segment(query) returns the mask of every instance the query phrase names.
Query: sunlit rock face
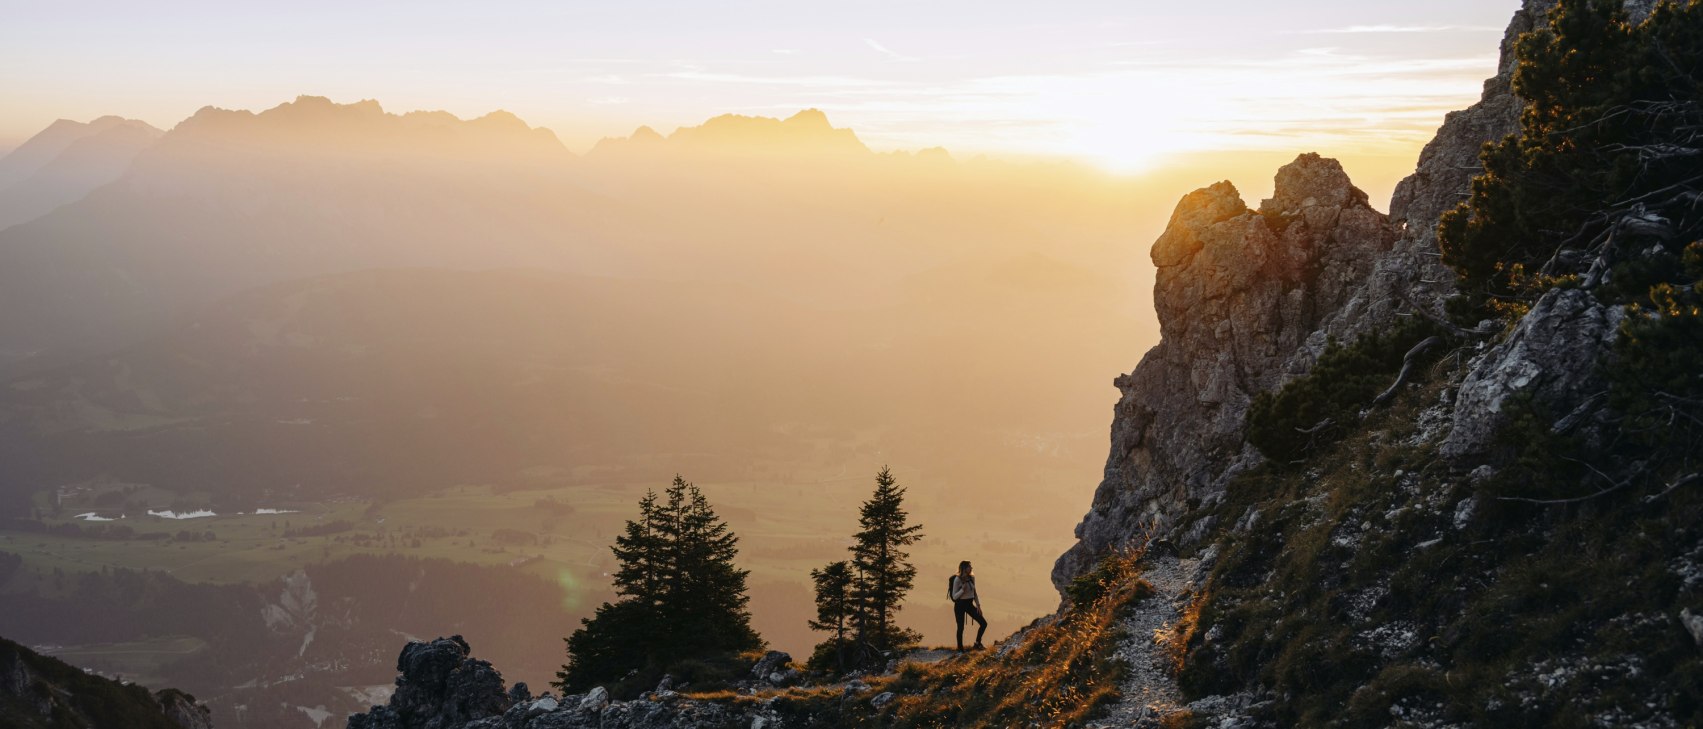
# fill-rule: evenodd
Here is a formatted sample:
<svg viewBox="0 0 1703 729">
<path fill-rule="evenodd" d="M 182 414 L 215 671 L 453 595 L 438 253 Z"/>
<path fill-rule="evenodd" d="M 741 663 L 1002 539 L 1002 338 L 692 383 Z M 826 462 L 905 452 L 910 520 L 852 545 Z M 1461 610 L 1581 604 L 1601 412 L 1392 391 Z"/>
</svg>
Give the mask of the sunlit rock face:
<svg viewBox="0 0 1703 729">
<path fill-rule="evenodd" d="M 1227 181 L 1186 195 L 1151 252 L 1158 271 L 1154 298 L 1163 339 L 1132 373 L 1116 379 L 1123 396 L 1116 408 L 1110 457 L 1092 509 L 1078 529 L 1079 544 L 1057 562 L 1053 579 L 1060 587 L 1089 567 L 1097 555 L 1148 532 L 1162 532 L 1191 499 L 1210 500 L 1222 494 L 1226 480 L 1260 458 L 1242 439 L 1242 426 L 1254 394 L 1273 388 L 1311 363 L 1320 348 L 1309 345 L 1315 334 L 1349 326 L 1326 323 L 1360 290 L 1378 260 L 1389 253 L 1401 234 L 1386 216 L 1370 207 L 1365 193 L 1354 187 L 1338 162 L 1308 153 L 1278 172 L 1275 193 L 1257 212 L 1248 208 Z"/>
<path fill-rule="evenodd" d="M 1247 209 L 1227 182 L 1185 196 L 1152 253 L 1159 274 L 1154 298 L 1164 337 L 1132 373 L 1115 380 L 1123 395 L 1115 409 L 1108 463 L 1090 510 L 1076 530 L 1079 541 L 1054 564 L 1053 581 L 1061 589 L 1107 551 L 1150 534 L 1169 535 L 1170 521 L 1196 501 L 1203 503 L 1221 497 L 1226 482 L 1261 459 L 1241 434 L 1251 398 L 1308 371 L 1331 338 L 1348 343 L 1419 308 L 1440 315 L 1445 300 L 1454 293 L 1454 273 L 1442 264 L 1435 234 L 1439 218 L 1467 198 L 1483 145 L 1517 132 L 1520 103 L 1512 89 L 1515 41 L 1538 25 L 1556 1 L 1524 0 L 1503 37 L 1498 75 L 1486 81 L 1480 102 L 1447 116 L 1436 137 L 1422 151 L 1415 173 L 1397 185 L 1386 216 L 1372 209 L 1335 162 L 1307 154 L 1278 173 L 1276 193 L 1255 213 Z M 1625 0 L 1634 22 L 1648 16 L 1654 0 Z M 1473 451 L 1479 444 L 1462 435 L 1459 451 Z"/>
</svg>

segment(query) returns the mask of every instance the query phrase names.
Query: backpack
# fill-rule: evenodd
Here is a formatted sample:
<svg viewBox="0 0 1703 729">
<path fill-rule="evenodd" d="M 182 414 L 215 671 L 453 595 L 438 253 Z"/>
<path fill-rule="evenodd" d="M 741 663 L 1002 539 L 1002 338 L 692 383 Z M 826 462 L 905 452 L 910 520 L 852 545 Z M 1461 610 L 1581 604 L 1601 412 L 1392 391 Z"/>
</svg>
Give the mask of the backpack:
<svg viewBox="0 0 1703 729">
<path fill-rule="evenodd" d="M 955 600 L 955 587 L 957 575 L 955 574 L 949 577 L 948 586 L 948 596 L 949 600 Z"/>
</svg>

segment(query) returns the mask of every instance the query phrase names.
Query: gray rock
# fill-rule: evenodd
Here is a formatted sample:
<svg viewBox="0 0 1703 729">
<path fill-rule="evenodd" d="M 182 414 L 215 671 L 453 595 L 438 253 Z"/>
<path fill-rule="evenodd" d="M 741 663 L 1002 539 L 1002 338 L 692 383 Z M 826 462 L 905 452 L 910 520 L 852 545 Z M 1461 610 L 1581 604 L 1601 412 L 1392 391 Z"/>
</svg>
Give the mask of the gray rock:
<svg viewBox="0 0 1703 729">
<path fill-rule="evenodd" d="M 1459 466 L 1467 467 L 1494 460 L 1498 430 L 1507 420 L 1506 408 L 1517 398 L 1529 397 L 1536 408 L 1570 411 L 1579 403 L 1604 387 L 1598 367 L 1609 354 L 1625 314 L 1620 308 L 1601 305 L 1587 290 L 1561 289 L 1545 293 L 1509 335 L 1475 363 L 1460 385 L 1449 434 L 1441 453 Z"/>
<path fill-rule="evenodd" d="M 610 704 L 610 697 L 608 692 L 602 685 L 594 688 L 580 700 L 579 707 L 582 711 L 600 712 Z"/>
<path fill-rule="evenodd" d="M 396 689 L 386 707 L 375 707 L 371 712 L 351 716 L 348 725 L 351 729 L 447 729 L 490 717 L 501 717 L 512 705 L 501 675 L 488 662 L 471 658 L 469 645 L 459 635 L 426 642 L 409 642 L 398 657 Z"/>
<path fill-rule="evenodd" d="M 1154 299 L 1163 338 L 1132 373 L 1115 380 L 1123 396 L 1114 411 L 1111 452 L 1092 508 L 1077 529 L 1078 543 L 1056 563 L 1052 579 L 1061 589 L 1105 553 L 1149 531 L 1167 534 L 1189 499 L 1214 502 L 1232 476 L 1258 463 L 1260 456 L 1242 439 L 1243 424 L 1253 397 L 1306 370 L 1324 347 L 1329 328 L 1324 315 L 1340 310 L 1397 240 L 1400 232 L 1351 183 L 1338 162 L 1308 153 L 1277 173 L 1275 194 L 1256 213 L 1244 204 L 1234 186 L 1225 181 L 1185 196 L 1151 253 L 1158 270 Z"/>
<path fill-rule="evenodd" d="M 1477 504 L 1477 497 L 1470 496 L 1461 500 L 1456 507 L 1453 516 L 1453 525 L 1456 530 L 1463 529 L 1469 524 L 1476 510 Z"/>
<path fill-rule="evenodd" d="M 1694 614 L 1688 609 L 1682 609 L 1679 618 L 1681 624 L 1691 636 L 1699 649 L 1703 649 L 1703 615 Z"/>
<path fill-rule="evenodd" d="M 183 729 L 214 729 L 210 708 L 197 702 L 189 695 L 174 689 L 165 689 L 155 693 L 154 698 L 160 705 L 166 717 Z"/>
<path fill-rule="evenodd" d="M 771 675 L 780 672 L 785 672 L 793 659 L 788 653 L 780 651 L 769 651 L 757 661 L 751 670 L 750 675 L 759 680 L 768 680 Z"/>
<path fill-rule="evenodd" d="M 874 697 L 870 701 L 870 705 L 874 708 L 878 710 L 883 708 L 897 698 L 895 693 L 890 692 L 884 692 Z"/>
</svg>

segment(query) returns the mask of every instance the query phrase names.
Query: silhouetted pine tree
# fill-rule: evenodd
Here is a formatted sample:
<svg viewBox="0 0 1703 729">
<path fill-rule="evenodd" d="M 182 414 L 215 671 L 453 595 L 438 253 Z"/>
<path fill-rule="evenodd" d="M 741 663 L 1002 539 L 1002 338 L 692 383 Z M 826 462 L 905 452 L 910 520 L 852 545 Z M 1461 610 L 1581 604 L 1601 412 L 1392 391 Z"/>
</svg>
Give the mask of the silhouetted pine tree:
<svg viewBox="0 0 1703 729">
<path fill-rule="evenodd" d="M 922 539 L 922 525 L 908 525 L 908 515 L 903 506 L 904 488 L 899 486 L 888 468 L 884 466 L 877 475 L 875 493 L 861 506 L 859 523 L 861 528 L 852 547 L 854 622 L 863 664 L 880 660 L 884 653 L 913 646 L 920 641 L 920 636 L 913 631 L 899 627 L 892 621 L 905 596 L 912 587 L 917 570 L 910 562 L 907 548 Z"/>
<path fill-rule="evenodd" d="M 629 521 L 611 549 L 620 564 L 613 579 L 621 601 L 601 605 L 567 641 L 568 660 L 553 683 L 567 692 L 621 679 L 636 668 L 663 670 L 680 661 L 762 648 L 764 643 L 751 627 L 746 586 L 748 571 L 736 568 L 737 538 L 717 515 L 699 489 L 678 476 L 660 497 L 653 490 L 640 500 L 640 517 Z"/>
<path fill-rule="evenodd" d="M 847 669 L 847 635 L 854 612 L 852 588 L 854 577 L 850 564 L 845 561 L 839 561 L 811 571 L 811 576 L 814 582 L 817 617 L 807 623 L 812 630 L 828 632 L 834 635 L 817 646 L 809 662 L 810 667 L 818 670 L 831 668 L 842 673 Z"/>
</svg>

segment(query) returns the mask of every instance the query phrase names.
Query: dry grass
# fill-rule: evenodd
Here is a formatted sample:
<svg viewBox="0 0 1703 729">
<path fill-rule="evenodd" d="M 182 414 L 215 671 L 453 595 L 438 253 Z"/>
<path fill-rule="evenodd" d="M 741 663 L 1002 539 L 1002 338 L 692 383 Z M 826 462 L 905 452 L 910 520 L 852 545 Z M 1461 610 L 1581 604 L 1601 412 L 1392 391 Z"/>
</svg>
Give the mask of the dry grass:
<svg viewBox="0 0 1703 729">
<path fill-rule="evenodd" d="M 1104 566 L 1104 589 L 1095 600 L 1047 622 L 1038 622 L 1010 639 L 1017 644 L 987 652 L 974 653 L 933 664 L 908 664 L 895 676 L 875 686 L 877 691 L 894 691 L 901 696 L 882 711 L 883 724 L 896 727 L 1003 726 L 1067 727 L 1080 725 L 1100 707 L 1117 699 L 1123 668 L 1115 659 L 1121 613 L 1130 605 L 1153 594 L 1152 586 L 1140 579 L 1140 550 L 1112 556 Z"/>
<path fill-rule="evenodd" d="M 1173 673 L 1180 674 L 1184 666 L 1189 647 L 1199 627 L 1202 608 L 1210 597 L 1203 592 L 1195 595 L 1176 622 L 1167 629 L 1155 630 L 1155 641 L 1170 661 Z"/>
</svg>

